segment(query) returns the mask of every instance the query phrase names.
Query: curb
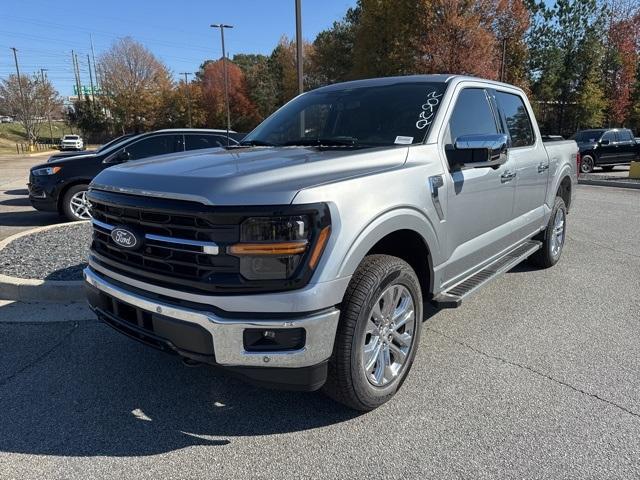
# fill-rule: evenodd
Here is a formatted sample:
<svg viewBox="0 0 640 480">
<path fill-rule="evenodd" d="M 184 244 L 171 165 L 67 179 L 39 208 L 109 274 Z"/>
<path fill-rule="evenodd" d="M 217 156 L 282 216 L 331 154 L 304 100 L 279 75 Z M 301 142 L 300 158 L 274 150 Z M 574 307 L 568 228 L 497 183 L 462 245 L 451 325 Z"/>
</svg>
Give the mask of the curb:
<svg viewBox="0 0 640 480">
<path fill-rule="evenodd" d="M 640 182 L 636 183 L 604 180 L 582 179 L 578 178 L 578 184 L 586 185 L 599 186 L 611 187 L 633 189 L 640 189 Z"/>
<path fill-rule="evenodd" d="M 51 280 L 18 278 L 0 274 L 0 299 L 10 301 L 67 303 L 68 302 L 83 301 L 85 297 L 83 281 L 63 281 Z M 18 233 L 0 241 L 0 250 L 4 249 L 11 242 L 25 236 L 44 231 L 66 226 L 79 224 L 83 222 L 66 222 L 66 223 L 44 226 L 28 230 Z"/>
</svg>

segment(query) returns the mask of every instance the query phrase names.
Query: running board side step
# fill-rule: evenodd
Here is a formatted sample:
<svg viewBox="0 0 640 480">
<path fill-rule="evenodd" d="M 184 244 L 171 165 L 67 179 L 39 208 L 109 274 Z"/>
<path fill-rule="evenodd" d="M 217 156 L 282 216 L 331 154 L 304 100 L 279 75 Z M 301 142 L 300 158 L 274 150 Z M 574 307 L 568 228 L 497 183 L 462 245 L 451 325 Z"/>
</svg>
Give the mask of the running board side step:
<svg viewBox="0 0 640 480">
<path fill-rule="evenodd" d="M 511 269 L 523 261 L 542 247 L 542 242 L 533 240 L 530 240 L 519 245 L 477 272 L 468 277 L 444 291 L 434 297 L 431 302 L 438 308 L 455 308 L 459 307 L 462 301 L 481 287 L 497 277 L 501 274 Z"/>
</svg>

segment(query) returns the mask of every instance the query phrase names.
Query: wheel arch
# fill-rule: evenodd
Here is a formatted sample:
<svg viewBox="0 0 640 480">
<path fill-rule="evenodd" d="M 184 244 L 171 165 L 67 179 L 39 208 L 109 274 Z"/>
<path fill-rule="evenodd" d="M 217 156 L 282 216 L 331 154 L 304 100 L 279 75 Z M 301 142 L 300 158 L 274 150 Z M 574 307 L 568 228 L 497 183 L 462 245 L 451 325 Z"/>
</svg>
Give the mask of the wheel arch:
<svg viewBox="0 0 640 480">
<path fill-rule="evenodd" d="M 341 263 L 339 276 L 352 275 L 365 257 L 371 254 L 387 254 L 401 258 L 411 265 L 417 275 L 423 290 L 424 297 L 428 299 L 433 291 L 434 279 L 434 265 L 439 264 L 437 237 L 435 231 L 428 220 L 419 212 L 407 209 L 401 212 L 395 211 L 388 212 L 370 223 L 355 240 Z"/>
<path fill-rule="evenodd" d="M 73 186 L 85 184 L 88 186 L 91 182 L 91 179 L 82 178 L 78 178 L 71 181 L 65 184 L 60 190 L 57 200 L 57 206 L 58 212 L 63 213 L 62 207 L 63 201 L 65 196 L 69 189 L 73 187 Z"/>
</svg>

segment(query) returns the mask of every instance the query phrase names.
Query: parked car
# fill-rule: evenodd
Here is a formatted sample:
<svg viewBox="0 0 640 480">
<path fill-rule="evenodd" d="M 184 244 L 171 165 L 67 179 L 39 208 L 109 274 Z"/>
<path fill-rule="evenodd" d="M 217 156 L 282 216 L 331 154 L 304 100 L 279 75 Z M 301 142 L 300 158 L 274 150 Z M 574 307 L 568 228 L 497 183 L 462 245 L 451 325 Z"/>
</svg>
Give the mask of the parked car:
<svg viewBox="0 0 640 480">
<path fill-rule="evenodd" d="M 324 87 L 301 95 L 278 110 L 235 147 L 154 161 L 133 162 L 104 170 L 93 180 L 88 196 L 93 216 L 93 241 L 85 274 L 89 303 L 99 318 L 132 338 L 182 356 L 186 361 L 220 366 L 258 384 L 301 390 L 322 389 L 332 397 L 357 410 L 370 410 L 389 400 L 402 384 L 415 357 L 422 325 L 424 299 L 440 307 L 456 307 L 479 287 L 525 259 L 541 267 L 551 267 L 560 259 L 565 239 L 567 215 L 577 180 L 578 147 L 573 140 L 543 143 L 531 106 L 522 90 L 505 84 L 463 76 L 433 75 L 362 80 Z"/>
<path fill-rule="evenodd" d="M 612 129 L 593 129 L 580 131 L 575 134 L 574 138 L 578 144 L 582 160 L 581 165 L 581 173 L 589 173 L 593 171 L 595 167 L 600 167 L 606 171 L 611 171 L 615 165 L 628 165 L 632 161 L 640 160 L 640 145 L 635 140 L 631 130 L 622 128 L 616 128 Z"/>
<path fill-rule="evenodd" d="M 39 210 L 59 212 L 70 220 L 85 220 L 91 218 L 86 198 L 89 183 L 101 171 L 116 164 L 166 154 L 206 148 L 218 148 L 227 144 L 226 134 L 219 130 L 195 129 L 168 129 L 129 137 L 108 147 L 90 154 L 80 155 L 59 159 L 32 167 L 29 179 L 29 198 L 33 207 Z M 238 144 L 235 140 L 230 140 L 230 144 Z"/>
<path fill-rule="evenodd" d="M 60 143 L 60 151 L 69 150 L 73 150 L 78 151 L 84 149 L 84 143 L 82 138 L 78 135 L 64 135 Z"/>
<path fill-rule="evenodd" d="M 11 123 L 14 121 L 12 117 L 8 116 L 0 116 L 0 123 Z"/>
<path fill-rule="evenodd" d="M 48 158 L 47 162 L 51 162 L 63 158 L 80 155 L 93 154 L 98 152 L 103 151 L 109 148 L 113 145 L 120 142 L 132 137 L 137 134 L 126 134 L 115 138 L 99 147 L 99 148 L 95 150 L 75 151 L 63 151 L 53 154 Z"/>
</svg>

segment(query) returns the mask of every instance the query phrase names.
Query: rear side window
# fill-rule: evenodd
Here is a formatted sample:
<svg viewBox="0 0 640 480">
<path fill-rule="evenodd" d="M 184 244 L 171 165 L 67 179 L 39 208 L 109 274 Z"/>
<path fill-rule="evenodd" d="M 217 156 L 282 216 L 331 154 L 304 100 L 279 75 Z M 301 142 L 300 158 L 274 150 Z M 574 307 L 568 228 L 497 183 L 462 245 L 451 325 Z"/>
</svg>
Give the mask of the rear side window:
<svg viewBox="0 0 640 480">
<path fill-rule="evenodd" d="M 496 92 L 496 98 L 499 106 L 504 114 L 511 139 L 511 146 L 515 147 L 530 146 L 534 144 L 534 137 L 532 124 L 523 101 L 521 97 L 517 95 L 504 92 Z"/>
<path fill-rule="evenodd" d="M 186 141 L 185 145 L 187 150 L 193 150 L 211 148 L 221 147 L 226 145 L 226 139 L 223 137 L 215 135 L 195 134 L 191 135 L 186 135 Z"/>
<path fill-rule="evenodd" d="M 633 139 L 631 132 L 628 130 L 619 130 L 618 132 L 618 136 L 620 141 L 632 141 Z"/>
<path fill-rule="evenodd" d="M 126 147 L 126 149 L 130 154 L 130 159 L 133 160 L 145 158 L 153 156 L 182 151 L 182 135 L 157 135 L 143 139 L 131 145 Z"/>
<path fill-rule="evenodd" d="M 495 117 L 484 89 L 468 88 L 461 91 L 457 99 L 453 112 L 449 121 L 449 129 L 450 139 L 449 143 L 454 143 L 458 137 L 466 135 L 477 134 L 494 134 L 498 133 Z"/>
</svg>

